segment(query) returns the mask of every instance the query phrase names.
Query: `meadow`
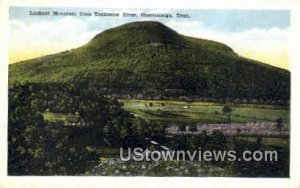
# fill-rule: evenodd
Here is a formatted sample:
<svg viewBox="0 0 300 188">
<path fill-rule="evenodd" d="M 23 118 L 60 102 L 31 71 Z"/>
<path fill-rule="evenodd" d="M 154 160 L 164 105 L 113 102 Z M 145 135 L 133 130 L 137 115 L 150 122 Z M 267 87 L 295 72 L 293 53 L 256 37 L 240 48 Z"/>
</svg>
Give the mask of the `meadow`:
<svg viewBox="0 0 300 188">
<path fill-rule="evenodd" d="M 125 99 L 121 99 L 120 102 L 124 103 L 123 108 L 129 111 L 135 115 L 149 120 L 156 121 L 169 124 L 214 123 L 228 123 L 228 116 L 223 112 L 223 108 L 225 104 L 221 103 L 207 102 L 188 102 L 184 101 L 162 100 L 147 100 Z M 231 122 L 240 123 L 260 121 L 271 121 L 275 122 L 278 118 L 282 118 L 283 122 L 289 123 L 290 115 L 289 108 L 285 106 L 274 105 L 256 104 L 239 104 L 231 103 L 225 105 L 229 105 L 232 110 L 231 115 Z"/>
</svg>

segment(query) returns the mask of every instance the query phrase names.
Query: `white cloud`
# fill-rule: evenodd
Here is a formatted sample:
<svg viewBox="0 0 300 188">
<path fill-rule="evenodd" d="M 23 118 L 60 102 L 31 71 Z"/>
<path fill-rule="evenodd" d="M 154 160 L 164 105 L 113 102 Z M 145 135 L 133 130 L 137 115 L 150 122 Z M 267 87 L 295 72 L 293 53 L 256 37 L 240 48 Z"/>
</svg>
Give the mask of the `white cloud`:
<svg viewBox="0 0 300 188">
<path fill-rule="evenodd" d="M 181 21 L 171 20 L 165 24 L 174 29 L 179 33 L 189 36 L 217 41 L 227 44 L 229 46 L 240 55 L 251 58 L 281 67 L 288 68 L 288 42 L 289 30 L 288 28 L 284 29 L 275 27 L 266 29 L 258 28 L 254 28 L 247 30 L 239 32 L 227 32 L 217 31 L 213 30 L 206 26 L 200 21 Z"/>
<path fill-rule="evenodd" d="M 70 17 L 66 17 L 55 21 L 46 21 L 38 22 L 27 24 L 19 20 L 11 20 L 10 23 L 11 34 L 10 37 L 10 52 L 15 54 L 23 51 L 30 50 L 27 48 L 33 48 L 37 51 L 39 51 L 47 53 L 47 49 L 52 49 L 51 52 L 56 50 L 59 51 L 71 48 L 77 47 L 85 43 L 94 36 L 97 32 L 88 31 L 86 23 L 82 20 Z"/>
</svg>

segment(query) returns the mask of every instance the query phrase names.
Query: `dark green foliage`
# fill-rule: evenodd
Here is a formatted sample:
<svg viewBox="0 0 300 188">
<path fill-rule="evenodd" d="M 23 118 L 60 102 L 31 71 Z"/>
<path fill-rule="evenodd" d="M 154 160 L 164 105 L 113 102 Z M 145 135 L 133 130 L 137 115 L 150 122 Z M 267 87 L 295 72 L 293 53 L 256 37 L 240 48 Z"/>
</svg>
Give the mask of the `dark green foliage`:
<svg viewBox="0 0 300 188">
<path fill-rule="evenodd" d="M 268 146 L 263 144 L 263 138 L 258 137 L 256 143 L 246 143 L 233 139 L 233 143 L 228 143 L 228 138 L 221 131 L 214 131 L 210 133 L 203 132 L 199 135 L 195 134 L 190 135 L 186 134 L 182 134 L 171 137 L 166 137 L 165 132 L 166 125 L 148 121 L 144 119 L 135 117 L 122 109 L 122 104 L 113 99 L 109 99 L 100 94 L 95 88 L 82 85 L 78 82 L 69 85 L 57 84 L 52 83 L 46 84 L 34 84 L 16 85 L 9 90 L 9 116 L 8 139 L 8 175 L 82 175 L 96 164 L 99 157 L 97 153 L 87 150 L 88 146 L 103 148 L 101 147 L 116 148 L 121 147 L 128 148 L 140 147 L 145 148 L 149 147 L 149 141 L 153 140 L 173 150 L 197 150 L 222 151 L 233 149 L 239 154 L 248 149 L 252 151 L 259 149 L 262 150 L 272 150 L 276 149 L 279 153 L 278 157 L 279 161 L 264 161 L 256 162 L 236 161 L 232 163 L 228 161 L 214 161 L 202 162 L 201 165 L 208 169 L 218 167 L 222 168 L 233 167 L 232 172 L 238 176 L 272 176 L 284 177 L 288 176 L 288 163 L 289 155 L 288 148 L 280 146 Z M 59 112 L 69 113 L 77 116 L 78 120 L 83 120 L 90 124 L 83 126 L 65 126 L 61 123 L 51 124 L 44 121 L 41 113 L 46 112 L 50 112 L 54 111 Z M 185 126 L 181 126 L 180 130 L 184 131 Z M 197 127 L 190 127 L 191 132 Z M 59 97 L 65 100 L 56 100 Z M 81 85 L 79 90 L 77 83 Z M 94 114 L 95 118 L 89 115 Z M 91 100 L 95 100 L 94 104 Z"/>
<path fill-rule="evenodd" d="M 87 86 L 84 87 L 77 82 L 82 87 L 79 90 L 77 84 L 66 85 L 50 83 L 48 84 L 34 84 L 16 85 L 9 90 L 9 115 L 8 138 L 8 173 L 11 175 L 55 175 L 53 174 L 68 175 L 83 174 L 97 158 L 96 154 L 88 152 L 86 146 L 132 147 L 142 142 L 146 136 L 163 142 L 164 134 L 164 127 L 148 122 L 137 122 L 131 114 L 123 109 L 117 100 L 105 98 L 100 92 Z M 78 122 L 83 123 L 79 125 L 67 126 L 58 122 L 55 124 L 44 122 L 43 117 L 40 113 L 46 112 L 56 112 L 72 114 L 77 117 Z"/>
<path fill-rule="evenodd" d="M 184 149 L 193 150 L 197 150 L 200 148 L 203 150 L 212 150 L 210 151 L 217 150 L 223 150 L 227 149 L 227 141 L 226 137 L 222 132 L 218 131 L 214 131 L 210 134 L 207 134 L 204 130 L 201 134 L 197 135 L 177 135 L 173 138 L 170 138 L 170 143 L 172 143 L 172 149 L 177 150 L 186 150 Z"/>
<path fill-rule="evenodd" d="M 40 86 L 29 84 L 24 85 L 18 85 L 9 90 L 9 115 L 8 138 L 8 173 L 11 175 L 31 175 L 76 174 L 80 174 L 85 172 L 86 163 L 90 160 L 96 158 L 91 154 L 87 153 L 84 145 L 72 142 L 72 130 L 62 126 L 50 126 L 45 123 L 39 109 L 43 103 L 40 101 L 43 94 L 48 92 L 45 90 L 36 90 Z M 50 102 L 53 98 L 49 97 Z"/>
<path fill-rule="evenodd" d="M 183 135 L 186 130 L 186 125 L 182 124 L 180 125 L 179 126 L 179 130 L 182 134 Z"/>
<path fill-rule="evenodd" d="M 222 110 L 224 114 L 227 114 L 228 119 L 228 123 L 231 123 L 231 113 L 233 110 L 230 106 L 226 105 L 225 104 Z"/>
<path fill-rule="evenodd" d="M 252 160 L 250 161 L 244 161 L 244 160 L 233 162 L 233 169 L 238 176 L 247 177 L 289 177 L 289 147 L 275 146 L 267 146 L 261 144 L 262 138 L 257 136 L 257 143 L 248 143 L 244 141 L 235 141 L 235 148 L 234 148 L 237 153 L 237 157 L 242 159 L 242 153 L 245 151 L 251 151 L 252 153 L 255 151 L 277 151 L 278 155 L 277 157 L 277 161 L 273 158 L 272 162 L 270 159 L 263 161 L 265 160 L 259 161 Z"/>
<path fill-rule="evenodd" d="M 44 125 L 43 119 L 41 115 L 37 110 L 32 100 L 32 96 L 31 94 L 32 88 L 27 85 L 25 86 L 20 86 L 20 85 L 13 88 L 14 89 L 10 92 L 9 101 L 9 124 L 14 126 L 8 126 L 8 167 L 8 171 L 14 174 L 28 174 L 31 170 L 36 168 L 40 165 L 38 160 L 32 161 L 33 157 L 39 159 L 41 155 L 40 142 L 40 132 Z"/>
<path fill-rule="evenodd" d="M 105 88 L 107 93 L 124 94 L 136 94 L 141 93 L 145 96 L 153 96 L 161 95 L 166 97 L 191 96 L 219 99 L 241 99 L 251 100 L 255 99 L 279 101 L 288 101 L 290 96 L 290 72 L 238 56 L 234 51 L 227 46 L 217 42 L 183 36 L 158 22 L 135 22 L 104 31 L 96 36 L 87 44 L 82 47 L 68 51 L 10 65 L 9 72 L 10 87 L 17 82 L 30 82 L 41 83 L 56 82 L 69 84 L 77 77 L 85 76 L 88 84 L 100 88 Z"/>
<path fill-rule="evenodd" d="M 283 119 L 281 117 L 277 119 L 276 122 L 276 126 L 279 132 L 281 132 L 281 128 L 282 129 L 284 125 L 283 124 Z"/>
</svg>

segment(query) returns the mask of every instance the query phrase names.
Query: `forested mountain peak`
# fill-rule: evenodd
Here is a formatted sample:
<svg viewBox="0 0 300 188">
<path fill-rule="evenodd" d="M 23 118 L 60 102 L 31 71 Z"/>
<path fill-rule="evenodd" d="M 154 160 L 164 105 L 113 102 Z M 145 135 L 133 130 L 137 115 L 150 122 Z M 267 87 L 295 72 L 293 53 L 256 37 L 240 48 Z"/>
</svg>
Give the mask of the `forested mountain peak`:
<svg viewBox="0 0 300 188">
<path fill-rule="evenodd" d="M 226 45 L 218 42 L 181 35 L 175 31 L 159 22 L 146 21 L 129 23 L 101 32 L 86 44 L 81 47 L 67 51 L 10 65 L 9 80 L 10 86 L 18 82 L 45 83 L 53 82 L 62 83 L 68 83 L 88 78 L 88 83 L 98 88 L 103 88 L 113 93 L 135 96 L 142 93 L 142 97 L 167 97 L 192 96 L 197 99 L 206 98 L 230 99 L 271 100 L 288 100 L 290 93 L 290 75 L 288 71 L 267 65 L 261 62 L 241 57 Z"/>
</svg>

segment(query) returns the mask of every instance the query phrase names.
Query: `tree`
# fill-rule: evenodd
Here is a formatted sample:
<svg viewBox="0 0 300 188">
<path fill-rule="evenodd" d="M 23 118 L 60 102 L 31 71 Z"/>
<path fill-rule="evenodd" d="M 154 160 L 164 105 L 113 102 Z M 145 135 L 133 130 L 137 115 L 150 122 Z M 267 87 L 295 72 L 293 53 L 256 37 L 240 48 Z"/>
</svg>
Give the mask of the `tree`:
<svg viewBox="0 0 300 188">
<path fill-rule="evenodd" d="M 179 131 L 181 132 L 182 136 L 186 130 L 186 126 L 182 124 L 179 126 Z"/>
<path fill-rule="evenodd" d="M 226 105 L 224 105 L 222 110 L 224 114 L 227 114 L 227 119 L 228 123 L 231 123 L 231 113 L 233 110 L 230 106 Z"/>
<path fill-rule="evenodd" d="M 257 149 L 261 148 L 262 143 L 263 139 L 263 137 L 259 136 L 257 136 L 256 139 L 256 145 Z"/>
<path fill-rule="evenodd" d="M 198 128 L 197 130 L 197 125 L 194 124 L 190 126 L 190 130 L 192 133 L 193 135 L 196 131 L 197 133 Z"/>
<path fill-rule="evenodd" d="M 276 126 L 279 132 L 280 134 L 281 132 L 281 131 L 284 125 L 283 123 L 283 119 L 281 117 L 277 119 L 276 122 Z"/>
<path fill-rule="evenodd" d="M 210 136 L 209 141 L 210 145 L 211 143 L 210 149 L 213 150 L 226 150 L 227 139 L 225 135 L 220 131 L 216 130 L 214 130 Z"/>
<path fill-rule="evenodd" d="M 56 174 L 63 175 L 70 175 L 83 174 L 90 163 L 98 158 L 92 153 L 88 152 L 86 146 L 91 144 L 94 145 L 100 143 L 104 138 L 112 140 L 112 144 L 120 146 L 124 143 L 126 139 L 132 136 L 133 115 L 123 109 L 121 104 L 116 100 L 105 98 L 101 93 L 89 88 L 83 87 L 79 90 L 72 92 L 74 88 L 66 86 L 63 91 L 53 92 L 46 89 L 39 89 L 36 84 L 25 84 L 15 86 L 9 90 L 9 115 L 8 138 L 8 172 L 12 175 L 52 175 Z M 71 114 L 78 119 L 91 123 L 89 127 L 75 127 L 53 126 L 47 122 L 44 122 L 42 114 L 47 109 L 48 112 L 59 111 L 69 109 L 65 112 Z M 58 98 L 58 96 L 66 96 L 65 98 L 72 103 L 69 108 L 61 107 Z M 43 103 L 43 97 L 50 93 L 57 97 L 49 97 L 47 103 Z M 104 135 L 103 128 L 108 126 L 108 130 Z M 153 127 L 157 128 L 157 126 L 148 126 Z"/>
<path fill-rule="evenodd" d="M 43 171 L 43 168 L 40 167 L 42 161 L 38 159 L 42 158 L 43 152 L 40 147 L 42 143 L 40 137 L 44 124 L 43 117 L 37 110 L 36 106 L 33 105 L 31 95 L 32 88 L 27 84 L 25 85 L 17 85 L 13 88 L 9 90 L 9 107 L 8 130 L 8 173 L 12 175 L 29 174 L 33 171 Z"/>
</svg>

